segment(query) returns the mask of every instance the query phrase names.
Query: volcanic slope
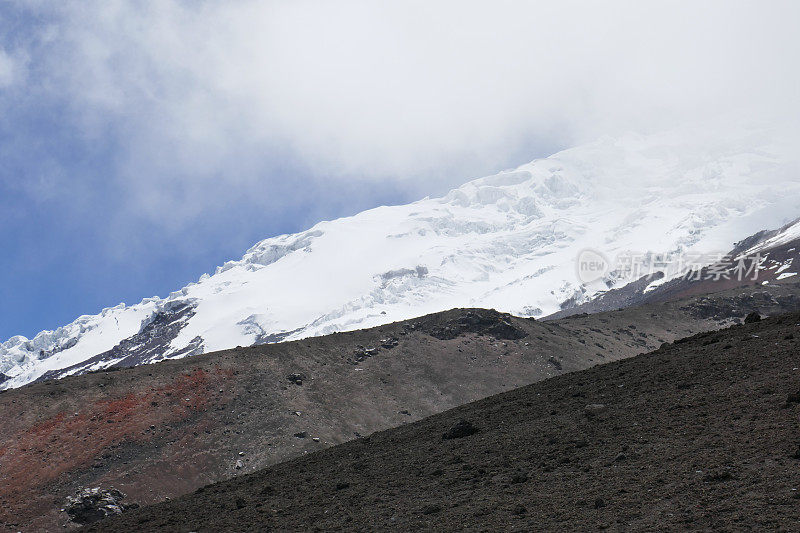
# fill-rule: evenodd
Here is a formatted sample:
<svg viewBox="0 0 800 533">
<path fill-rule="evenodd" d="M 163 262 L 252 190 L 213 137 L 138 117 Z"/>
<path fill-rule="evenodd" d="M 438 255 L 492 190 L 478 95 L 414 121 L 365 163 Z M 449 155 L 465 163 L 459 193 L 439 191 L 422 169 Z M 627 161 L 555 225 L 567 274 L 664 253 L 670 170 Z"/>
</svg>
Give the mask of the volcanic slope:
<svg viewBox="0 0 800 533">
<path fill-rule="evenodd" d="M 662 343 L 739 321 L 754 309 L 770 315 L 800 308 L 800 284 L 785 284 L 763 288 L 745 287 L 704 297 L 548 322 L 519 318 L 487 310 L 458 309 L 370 329 L 284 343 L 231 350 L 145 366 L 42 382 L 0 393 L 0 522 L 9 530 L 50 530 L 64 526 L 69 518 L 59 512 L 67 497 L 82 487 L 114 487 L 128 494 L 127 502 L 147 504 L 186 494 L 204 485 L 434 414 L 461 404 L 567 372 L 653 350 Z"/>
<path fill-rule="evenodd" d="M 252 474 L 206 487 L 180 499 L 132 511 L 112 520 L 98 522 L 89 531 L 149 531 L 378 530 L 571 531 L 734 530 L 800 530 L 800 380 L 800 314 L 795 313 L 699 335 L 640 356 L 557 377 L 450 410 L 425 419 L 309 455 Z"/>
</svg>

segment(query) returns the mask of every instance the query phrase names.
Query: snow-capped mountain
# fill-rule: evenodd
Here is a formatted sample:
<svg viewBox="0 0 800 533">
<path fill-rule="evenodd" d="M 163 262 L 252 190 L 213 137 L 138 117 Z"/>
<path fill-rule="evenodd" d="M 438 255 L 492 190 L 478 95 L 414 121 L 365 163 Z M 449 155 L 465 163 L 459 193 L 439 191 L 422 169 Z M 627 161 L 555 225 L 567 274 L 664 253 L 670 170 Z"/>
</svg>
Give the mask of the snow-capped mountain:
<svg viewBox="0 0 800 533">
<path fill-rule="evenodd" d="M 538 317 L 559 310 L 565 301 L 586 302 L 613 282 L 582 285 L 576 271 L 576 259 L 582 250 L 592 249 L 608 258 L 623 253 L 726 252 L 736 241 L 759 230 L 780 225 L 800 215 L 800 176 L 793 147 L 765 130 L 726 129 L 724 133 L 672 132 L 645 136 L 630 134 L 620 138 L 605 138 L 490 176 L 469 182 L 440 198 L 428 198 L 406 205 L 375 208 L 347 218 L 323 222 L 304 232 L 266 239 L 249 249 L 240 260 L 227 262 L 213 273 L 163 298 L 149 298 L 130 306 L 120 304 L 29 340 L 18 335 L 0 345 L 0 387 L 16 387 L 43 377 L 56 377 L 116 365 L 133 365 L 245 345 L 294 339 L 371 326 L 456 307 L 489 307 L 519 315 Z M 631 280 L 616 278 L 617 285 Z"/>
</svg>

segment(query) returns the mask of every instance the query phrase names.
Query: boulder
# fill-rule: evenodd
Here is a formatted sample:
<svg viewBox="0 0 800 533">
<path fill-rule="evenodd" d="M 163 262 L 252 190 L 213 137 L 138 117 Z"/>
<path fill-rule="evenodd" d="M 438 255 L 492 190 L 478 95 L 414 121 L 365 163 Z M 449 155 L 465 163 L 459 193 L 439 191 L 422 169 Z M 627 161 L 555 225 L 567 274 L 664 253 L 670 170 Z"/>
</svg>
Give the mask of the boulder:
<svg viewBox="0 0 800 533">
<path fill-rule="evenodd" d="M 303 383 L 304 376 L 301 374 L 297 373 L 293 373 L 289 375 L 288 374 L 287 379 L 288 381 L 296 385 L 302 385 Z"/>
<path fill-rule="evenodd" d="M 597 417 L 603 414 L 607 411 L 607 407 L 603 404 L 589 404 L 584 407 L 584 412 L 587 417 L 592 418 Z"/>
<path fill-rule="evenodd" d="M 112 488 L 107 490 L 96 487 L 79 489 L 75 496 L 68 496 L 64 510 L 72 521 L 78 524 L 87 524 L 95 522 L 106 517 L 120 514 L 129 509 L 138 508 L 138 504 L 122 504 L 125 494 L 118 490 Z"/>
<path fill-rule="evenodd" d="M 753 323 L 761 321 L 761 317 L 759 313 L 755 311 L 753 311 L 746 316 L 743 323 L 748 324 Z"/>
<path fill-rule="evenodd" d="M 463 438 L 479 432 L 479 429 L 470 422 L 465 420 L 461 420 L 444 433 L 442 438 L 445 440 Z"/>
</svg>

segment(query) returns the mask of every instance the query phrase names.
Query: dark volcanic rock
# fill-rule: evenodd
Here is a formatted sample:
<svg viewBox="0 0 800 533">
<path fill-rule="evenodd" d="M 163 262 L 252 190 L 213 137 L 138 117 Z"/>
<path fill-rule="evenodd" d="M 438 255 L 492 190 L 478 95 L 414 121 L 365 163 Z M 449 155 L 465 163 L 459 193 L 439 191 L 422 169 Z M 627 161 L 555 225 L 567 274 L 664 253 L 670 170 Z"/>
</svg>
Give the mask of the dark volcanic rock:
<svg viewBox="0 0 800 533">
<path fill-rule="evenodd" d="M 605 501 L 601 498 L 597 498 L 594 502 L 594 507 L 595 509 L 599 509 L 602 508 L 606 506 Z"/>
<path fill-rule="evenodd" d="M 164 346 L 169 344 L 181 331 L 195 312 L 194 306 L 186 303 L 178 303 L 154 314 L 138 333 L 121 341 L 114 347 L 77 364 L 62 369 L 45 372 L 37 381 L 44 381 L 60 378 L 64 376 L 82 374 L 98 364 L 113 362 L 115 367 L 131 367 L 164 359 Z M 189 356 L 203 353 L 203 341 L 197 336 L 187 347 L 175 353 L 171 353 L 169 357 Z M 64 351 L 70 345 L 60 346 L 57 351 Z M 40 358 L 48 357 L 53 354 L 41 353 Z"/>
<path fill-rule="evenodd" d="M 429 515 L 439 513 L 441 510 L 441 506 L 435 504 L 431 504 L 424 507 L 421 512 L 425 515 Z"/>
<path fill-rule="evenodd" d="M 591 418 L 595 418 L 605 413 L 608 410 L 604 404 L 590 404 L 585 406 L 584 411 L 587 417 Z"/>
<path fill-rule="evenodd" d="M 800 391 L 796 392 L 787 394 L 787 398 L 785 404 L 788 407 L 794 404 L 800 403 Z"/>
<path fill-rule="evenodd" d="M 77 492 L 75 496 L 68 497 L 64 510 L 73 522 L 80 524 L 89 524 L 110 516 L 122 514 L 125 510 L 138 508 L 137 504 L 126 505 L 121 502 L 126 495 L 114 488 L 107 490 L 96 487 L 82 489 Z"/>
<path fill-rule="evenodd" d="M 465 420 L 461 420 L 444 433 L 442 438 L 446 440 L 466 437 L 479 432 L 479 429 L 470 422 Z"/>
<path fill-rule="evenodd" d="M 288 381 L 296 385 L 303 385 L 303 380 L 305 379 L 303 375 L 298 373 L 293 373 L 289 375 L 288 374 L 287 379 Z"/>
<path fill-rule="evenodd" d="M 748 313 L 744 320 L 744 323 L 747 324 L 758 322 L 762 319 L 759 313 L 755 311 Z"/>
<path fill-rule="evenodd" d="M 380 350 L 379 348 L 371 347 L 357 346 L 353 353 L 352 359 L 350 359 L 351 364 L 357 364 L 362 362 L 372 357 L 377 354 Z"/>
<path fill-rule="evenodd" d="M 395 347 L 399 344 L 399 340 L 395 337 L 389 337 L 391 338 L 381 339 L 381 347 L 386 349 L 390 349 Z"/>
<path fill-rule="evenodd" d="M 724 482 L 730 480 L 733 476 L 730 468 L 717 468 L 710 471 L 706 472 L 703 478 L 704 482 L 711 483 L 719 483 Z"/>
<path fill-rule="evenodd" d="M 523 483 L 527 482 L 529 478 L 527 474 L 523 472 L 520 472 L 513 475 L 510 480 L 512 484 Z"/>
<path fill-rule="evenodd" d="M 430 332 L 431 336 L 443 340 L 454 339 L 466 333 L 473 333 L 485 335 L 504 340 L 516 340 L 526 337 L 527 333 L 514 326 L 510 320 L 510 315 L 500 313 L 494 310 L 468 310 L 462 315 L 442 325 L 434 326 Z"/>
</svg>

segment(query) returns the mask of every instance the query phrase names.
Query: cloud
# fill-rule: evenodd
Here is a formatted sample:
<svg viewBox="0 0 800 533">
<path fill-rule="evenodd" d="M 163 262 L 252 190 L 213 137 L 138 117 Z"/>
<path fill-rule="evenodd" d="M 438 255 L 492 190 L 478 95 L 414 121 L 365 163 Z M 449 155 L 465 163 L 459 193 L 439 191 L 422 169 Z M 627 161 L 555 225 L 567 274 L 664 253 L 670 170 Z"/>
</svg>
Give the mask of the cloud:
<svg viewBox="0 0 800 533">
<path fill-rule="evenodd" d="M 70 111 L 68 118 L 88 143 L 115 139 L 115 165 L 110 175 L 128 194 L 130 210 L 154 219 L 169 210 L 174 222 L 192 220 L 220 199 L 271 202 L 277 191 L 310 184 L 307 180 L 386 180 L 416 186 L 437 178 L 451 184 L 521 157 L 518 163 L 542 154 L 534 152 L 629 129 L 653 130 L 723 114 L 797 118 L 800 42 L 794 27 L 800 15 L 798 2 L 556 2 L 467 1 L 339 2 L 194 2 L 171 0 L 145 3 L 107 0 L 93 2 L 16 4 L 20 10 L 35 14 L 31 36 L 22 45 L 36 74 L 35 92 L 43 99 L 57 101 Z M 9 68 L 0 52 L 0 81 L 12 79 Z"/>
<path fill-rule="evenodd" d="M 17 81 L 20 76 L 19 69 L 20 71 L 20 66 L 16 60 L 8 53 L 0 47 L 0 89 L 4 89 L 7 88 Z"/>
</svg>

